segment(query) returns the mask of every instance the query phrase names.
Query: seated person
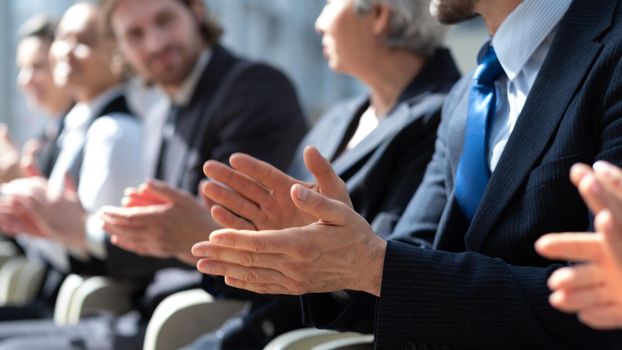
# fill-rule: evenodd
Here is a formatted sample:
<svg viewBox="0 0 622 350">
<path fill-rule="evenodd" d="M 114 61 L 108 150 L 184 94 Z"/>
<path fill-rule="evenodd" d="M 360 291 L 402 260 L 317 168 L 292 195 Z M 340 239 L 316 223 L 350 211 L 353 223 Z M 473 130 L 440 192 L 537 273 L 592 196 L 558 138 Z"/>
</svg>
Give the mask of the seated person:
<svg viewBox="0 0 622 350">
<path fill-rule="evenodd" d="M 128 108 L 124 94 L 124 73 L 115 56 L 114 43 L 99 34 L 96 8 L 93 4 L 80 3 L 70 8 L 62 18 L 50 50 L 51 64 L 55 82 L 69 91 L 77 103 L 66 116 L 65 125 L 59 139 L 60 151 L 49 179 L 39 176 L 16 180 L 2 186 L 3 196 L 0 205 L 0 229 L 15 235 L 29 258 L 42 262 L 49 267 L 41 293 L 33 306 L 37 311 L 36 317 L 50 316 L 58 288 L 67 273 L 97 273 L 100 269 L 98 240 L 105 235 L 93 220 L 92 214 L 102 206 L 117 203 L 121 200 L 124 188 L 138 184 L 145 179 L 141 152 L 142 130 L 139 121 Z M 21 310 L 15 318 L 22 318 L 26 312 Z M 10 328 L 5 323 L 0 329 L 7 332 Z M 5 337 L 9 333 L 1 333 L 0 338 Z"/>
<path fill-rule="evenodd" d="M 19 31 L 16 60 L 19 72 L 18 77 L 18 85 L 23 92 L 30 106 L 44 112 L 49 118 L 39 136 L 28 141 L 20 154 L 10 137 L 7 127 L 0 126 L 0 184 L 27 175 L 31 176 L 41 174 L 49 177 L 58 152 L 57 139 L 62 129 L 64 116 L 73 104 L 72 98 L 66 88 L 60 87 L 54 83 L 49 61 L 49 49 L 54 39 L 56 23 L 44 16 L 37 16 L 30 19 L 23 24 Z"/>
<path fill-rule="evenodd" d="M 533 1 L 507 0 L 432 0 L 430 10 L 443 23 L 457 23 L 481 14 L 491 37 L 479 53 L 477 69 L 454 86 L 444 105 L 434 154 L 422 182 L 388 240 L 380 238 L 366 220 L 348 206 L 346 189 L 332 170 L 329 162 L 310 149 L 304 158 L 317 183 L 318 191 L 297 183 L 291 187 L 290 197 L 303 216 L 315 218 L 313 224 L 264 231 L 228 229 L 212 232 L 208 241 L 195 245 L 193 252 L 202 259 L 197 266 L 206 274 L 225 276 L 227 285 L 266 294 L 302 295 L 304 320 L 316 327 L 373 333 L 376 349 L 450 348 L 455 349 L 622 349 L 622 332 L 598 332 L 580 323 L 575 316 L 565 314 L 548 305 L 547 279 L 561 264 L 542 259 L 533 248 L 536 240 L 548 232 L 586 231 L 593 225 L 588 209 L 566 175 L 573 164 L 606 160 L 619 166 L 622 161 L 621 85 L 622 81 L 622 25 L 620 0 L 604 0 L 596 3 L 585 0 Z M 270 189 L 280 176 L 248 161 L 251 176 Z M 333 291 L 342 291 L 339 301 L 330 296 Z M 266 216 L 272 211 L 260 208 Z"/>
<path fill-rule="evenodd" d="M 548 298 L 552 305 L 562 311 L 570 313 L 577 313 L 580 320 L 595 329 L 622 329 L 622 170 L 606 162 L 596 162 L 592 168 L 585 165 L 577 165 L 572 169 L 571 178 L 595 216 L 594 222 L 596 233 L 569 233 L 545 235 L 536 242 L 536 248 L 543 256 L 553 259 L 581 262 L 580 263 L 558 269 L 549 277 L 548 284 L 554 293 Z"/>
<path fill-rule="evenodd" d="M 332 70 L 353 76 L 367 86 L 369 93 L 352 99 L 331 109 L 304 138 L 286 175 L 267 163 L 234 154 L 230 159 L 233 169 L 214 161 L 208 161 L 204 168 L 211 181 L 202 188 L 209 202 L 220 204 L 212 209 L 215 219 L 223 225 L 259 229 L 279 228 L 283 225 L 298 226 L 313 222 L 312 218 L 298 215 L 289 194 L 292 184 L 313 180 L 303 161 L 303 150 L 308 145 L 314 145 L 331 160 L 341 181 L 345 181 L 355 209 L 372 224 L 378 234 L 385 236 L 389 234 L 419 184 L 432 154 L 442 104 L 447 93 L 460 76 L 449 52 L 441 47 L 445 29 L 427 13 L 417 10 L 427 6 L 427 1 L 385 1 L 378 3 L 367 1 L 339 0 L 328 2 L 316 22 L 316 28 L 323 36 L 324 52 Z M 237 338 L 221 341 L 216 330 L 188 348 L 211 348 L 218 344 L 226 348 L 249 347 L 252 334 L 263 334 L 264 339 L 258 338 L 255 347 L 264 344 L 273 335 L 298 325 L 300 321 L 282 325 L 286 315 L 300 317 L 298 304 L 277 303 L 275 298 L 255 299 L 252 307 L 263 310 L 272 324 L 281 325 L 272 335 L 261 331 L 261 323 L 232 318 L 225 327 L 230 330 L 233 324 L 247 324 L 246 329 L 236 330 Z M 252 168 L 257 172 L 274 174 L 277 178 L 267 183 L 253 180 L 245 175 Z M 206 276 L 206 286 L 212 280 Z"/>
</svg>

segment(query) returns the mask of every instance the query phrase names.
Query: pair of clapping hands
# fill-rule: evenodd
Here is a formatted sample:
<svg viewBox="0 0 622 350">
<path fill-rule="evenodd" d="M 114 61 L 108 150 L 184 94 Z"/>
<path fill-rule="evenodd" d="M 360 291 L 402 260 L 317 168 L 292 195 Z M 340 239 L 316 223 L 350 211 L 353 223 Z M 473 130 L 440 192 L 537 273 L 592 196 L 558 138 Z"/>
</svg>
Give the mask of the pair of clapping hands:
<svg viewBox="0 0 622 350">
<path fill-rule="evenodd" d="M 334 172 L 330 164 L 313 148 L 306 148 L 304 156 L 306 165 L 315 178 L 316 184 L 306 183 L 290 177 L 268 164 L 246 155 L 236 154 L 230 158 L 231 167 L 209 160 L 203 170 L 210 180 L 201 184 L 201 192 L 205 200 L 202 204 L 191 196 L 155 181 L 150 182 L 138 189 L 128 191 L 123 208 L 107 208 L 101 215 L 116 244 L 143 254 L 161 256 L 175 256 L 189 263 L 195 263 L 202 273 L 225 276 L 225 282 L 231 286 L 266 294 L 303 294 L 349 289 L 380 296 L 380 290 L 386 242 L 374 234 L 368 223 L 353 210 L 345 184 Z M 567 233 L 546 235 L 536 243 L 537 251 L 548 258 L 582 262 L 575 265 L 558 269 L 548 280 L 552 292 L 550 303 L 561 311 L 578 313 L 581 320 L 596 329 L 622 328 L 622 171 L 608 163 L 597 162 L 592 169 L 584 164 L 572 168 L 571 179 L 595 215 L 596 233 Z"/>
</svg>

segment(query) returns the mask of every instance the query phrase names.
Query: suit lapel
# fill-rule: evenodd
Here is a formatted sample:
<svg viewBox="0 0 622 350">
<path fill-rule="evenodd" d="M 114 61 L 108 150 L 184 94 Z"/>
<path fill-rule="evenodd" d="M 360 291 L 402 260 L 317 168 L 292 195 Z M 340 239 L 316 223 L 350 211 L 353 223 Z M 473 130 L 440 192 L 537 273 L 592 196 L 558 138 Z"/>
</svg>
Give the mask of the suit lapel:
<svg viewBox="0 0 622 350">
<path fill-rule="evenodd" d="M 184 165 L 188 157 L 191 148 L 195 142 L 199 142 L 203 140 L 203 135 L 197 135 L 199 126 L 207 122 L 205 119 L 213 117 L 209 112 L 213 108 L 210 108 L 210 104 L 219 87 L 235 61 L 231 54 L 222 47 L 217 44 L 213 49 L 210 61 L 202 75 L 195 90 L 189 106 L 181 109 L 179 116 L 179 121 L 177 125 L 175 134 L 172 138 L 169 147 L 173 147 L 176 156 L 172 159 L 167 160 L 166 167 L 172 167 L 170 175 L 169 183 L 176 186 L 180 186 L 183 176 L 188 170 Z"/>
<path fill-rule="evenodd" d="M 559 124 L 569 104 L 589 69 L 601 50 L 601 44 L 593 40 L 601 34 L 610 24 L 615 1 L 592 2 L 575 0 L 573 4 L 560 24 L 557 35 L 553 43 L 549 54 L 533 87 L 504 152 L 491 178 L 479 208 L 467 233 L 465 241 L 469 250 L 476 250 L 480 249 L 492 228 L 541 156 Z"/>
<path fill-rule="evenodd" d="M 323 156 L 329 159 L 334 159 L 337 155 L 337 153 L 352 124 L 360 115 L 361 109 L 365 108 L 368 102 L 368 96 L 361 96 L 349 102 L 342 108 L 339 108 L 333 112 L 339 114 L 334 118 L 326 118 L 327 121 L 330 121 L 330 124 L 325 124 L 321 131 L 321 138 L 322 142 L 315 145 Z"/>
<path fill-rule="evenodd" d="M 400 132 L 403 128 L 415 118 L 423 117 L 425 113 L 431 110 L 437 110 L 441 105 L 446 95 L 438 94 L 421 94 L 411 101 L 407 103 L 401 103 L 391 114 L 381 121 L 377 127 L 354 148 L 346 152 L 333 163 L 334 168 L 337 174 L 341 175 L 378 147 L 382 143 L 386 140 L 392 138 L 395 134 Z M 417 105 L 414 108 L 410 105 Z"/>
</svg>

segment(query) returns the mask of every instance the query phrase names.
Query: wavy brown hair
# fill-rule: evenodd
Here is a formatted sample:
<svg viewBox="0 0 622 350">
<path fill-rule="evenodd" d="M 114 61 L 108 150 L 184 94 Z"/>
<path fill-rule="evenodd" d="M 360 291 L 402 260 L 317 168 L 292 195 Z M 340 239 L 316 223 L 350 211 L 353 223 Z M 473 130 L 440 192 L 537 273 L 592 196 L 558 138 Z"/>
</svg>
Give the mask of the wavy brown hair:
<svg viewBox="0 0 622 350">
<path fill-rule="evenodd" d="M 211 15 L 206 15 L 205 18 L 198 19 L 199 30 L 205 41 L 208 46 L 212 46 L 218 43 L 223 33 L 223 29 L 215 19 Z M 112 36 L 111 19 L 114 10 L 120 1 L 128 1 L 126 0 L 99 0 L 98 3 L 101 9 L 101 15 L 102 25 L 105 33 Z M 200 0 L 169 0 L 172 1 L 176 1 L 188 8 L 188 10 L 192 11 L 192 5 L 197 1 L 202 1 Z"/>
</svg>

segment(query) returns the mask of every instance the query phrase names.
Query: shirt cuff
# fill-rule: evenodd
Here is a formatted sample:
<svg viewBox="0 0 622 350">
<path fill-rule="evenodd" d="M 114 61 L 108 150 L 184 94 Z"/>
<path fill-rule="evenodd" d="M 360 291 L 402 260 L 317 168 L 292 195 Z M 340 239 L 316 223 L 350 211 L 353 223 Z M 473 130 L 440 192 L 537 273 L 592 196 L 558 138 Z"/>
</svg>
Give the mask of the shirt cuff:
<svg viewBox="0 0 622 350">
<path fill-rule="evenodd" d="M 88 253 L 95 257 L 99 259 L 103 259 L 107 258 L 106 241 L 106 234 L 102 227 L 103 223 L 98 217 L 94 215 L 90 215 L 86 222 L 86 245 Z"/>
</svg>

